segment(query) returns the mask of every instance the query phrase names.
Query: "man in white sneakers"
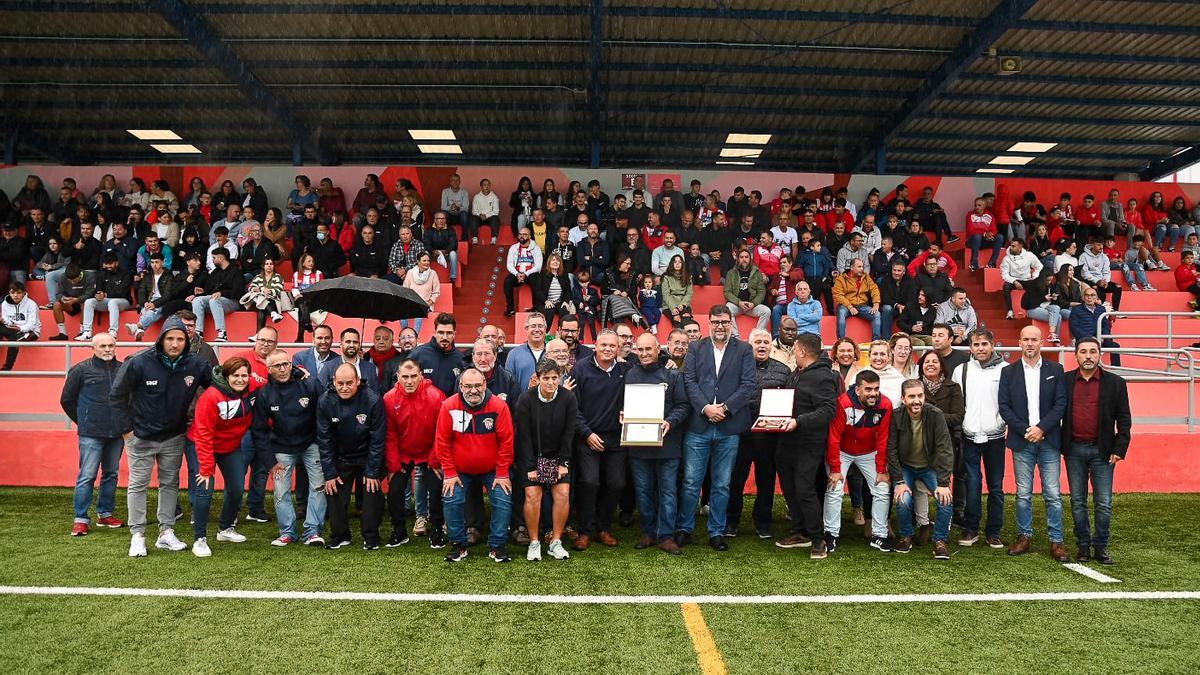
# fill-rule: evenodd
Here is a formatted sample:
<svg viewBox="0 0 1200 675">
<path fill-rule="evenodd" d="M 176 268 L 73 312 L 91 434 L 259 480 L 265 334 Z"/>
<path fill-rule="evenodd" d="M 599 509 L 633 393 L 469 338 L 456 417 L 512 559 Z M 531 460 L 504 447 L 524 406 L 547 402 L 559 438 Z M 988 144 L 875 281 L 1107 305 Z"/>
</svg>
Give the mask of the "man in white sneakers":
<svg viewBox="0 0 1200 675">
<path fill-rule="evenodd" d="M 1012 291 L 1017 290 L 1023 290 L 1028 283 L 1038 278 L 1042 271 L 1043 264 L 1037 255 L 1025 249 L 1023 240 L 1019 238 L 1014 238 L 1009 245 L 1008 254 L 1000 264 L 1000 272 L 1004 284 L 1003 289 L 1006 308 L 1006 319 L 1014 319 L 1012 299 Z"/>
<path fill-rule="evenodd" d="M 962 536 L 958 544 L 969 547 L 978 541 L 980 523 L 982 516 L 982 473 L 986 472 L 988 492 L 985 534 L 987 543 L 991 548 L 1000 549 L 1005 547 L 1000 535 L 1004 520 L 1005 424 L 999 409 L 999 392 L 1001 373 L 1005 364 L 1000 355 L 994 351 L 995 338 L 989 329 L 979 327 L 969 335 L 972 358 L 953 372 L 953 379 L 964 390 L 965 412 L 962 428 L 963 460 L 966 466 L 967 482 Z"/>
<path fill-rule="evenodd" d="M 826 547 L 828 552 L 835 552 L 840 529 L 843 499 L 844 472 L 856 465 L 869 485 L 872 496 L 871 537 L 870 546 L 882 552 L 891 552 L 892 544 L 888 536 L 888 498 L 890 478 L 887 469 L 887 455 L 888 435 L 894 403 L 880 394 L 880 377 L 875 371 L 864 369 L 856 375 L 854 386 L 839 396 L 833 419 L 829 427 L 826 460 L 829 473 L 823 511 Z"/>
</svg>

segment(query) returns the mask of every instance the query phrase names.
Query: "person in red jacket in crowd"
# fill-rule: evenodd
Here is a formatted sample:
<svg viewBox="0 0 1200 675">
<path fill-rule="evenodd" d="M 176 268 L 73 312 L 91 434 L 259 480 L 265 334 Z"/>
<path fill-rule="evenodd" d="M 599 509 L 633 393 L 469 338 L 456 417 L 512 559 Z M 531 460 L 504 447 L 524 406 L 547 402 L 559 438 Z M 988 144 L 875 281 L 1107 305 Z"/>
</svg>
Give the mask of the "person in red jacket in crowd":
<svg viewBox="0 0 1200 675">
<path fill-rule="evenodd" d="M 976 198 L 973 210 L 966 215 L 966 226 L 967 244 L 971 251 L 970 270 L 974 271 L 979 269 L 979 251 L 984 246 L 992 247 L 992 255 L 987 267 L 996 268 L 1000 254 L 1004 247 L 1005 235 L 999 230 L 998 217 L 987 209 L 986 202 L 983 198 Z M 1011 218 L 1011 204 L 1009 204 L 1009 212 Z"/>
<path fill-rule="evenodd" d="M 1081 250 L 1094 237 L 1109 234 L 1103 228 L 1101 208 L 1096 202 L 1093 194 L 1085 194 L 1083 204 L 1076 212 L 1076 224 L 1074 230 L 1074 236 Z"/>
<path fill-rule="evenodd" d="M 443 527 L 444 517 L 441 497 L 442 483 L 431 468 L 435 434 L 439 410 L 446 397 L 431 381 L 423 377 L 421 366 L 415 360 L 407 359 L 399 364 L 397 385 L 382 396 L 387 420 L 387 439 L 385 449 L 385 460 L 389 479 L 388 506 L 394 531 L 385 546 L 390 548 L 402 545 L 409 541 L 406 526 L 405 499 L 406 488 L 410 480 L 416 480 L 415 490 L 428 490 L 429 518 L 428 532 L 430 548 L 441 549 L 446 543 Z"/>
<path fill-rule="evenodd" d="M 508 404 L 487 391 L 485 374 L 470 367 L 459 377 L 459 392 L 444 401 L 440 408 L 436 425 L 435 446 L 436 461 L 443 474 L 443 505 L 451 548 L 444 560 L 457 563 L 467 557 L 467 535 L 464 508 L 466 497 L 480 484 L 487 488 L 492 510 L 488 536 L 489 556 L 495 562 L 509 562 L 511 558 L 505 549 L 512 506 L 512 484 L 509 474 L 514 459 L 514 428 Z"/>
<path fill-rule="evenodd" d="M 871 524 L 872 530 L 871 546 L 882 552 L 889 552 L 893 549 L 888 536 L 888 500 L 890 481 L 887 472 L 887 443 L 891 420 L 893 403 L 880 394 L 880 375 L 866 368 L 857 374 L 854 386 L 839 396 L 835 413 L 829 428 L 826 458 L 829 474 L 823 514 L 827 552 L 835 552 L 840 529 L 845 472 L 854 466 L 861 472 L 872 494 Z"/>
<path fill-rule="evenodd" d="M 663 244 L 663 237 L 667 228 L 663 227 L 658 213 L 652 212 L 648 215 L 647 223 L 643 227 L 641 233 L 641 238 L 644 246 L 651 252 Z"/>
<path fill-rule="evenodd" d="M 845 231 L 850 232 L 854 230 L 856 224 L 854 216 L 846 207 L 846 199 L 839 199 L 834 200 L 832 209 L 822 214 L 824 222 L 824 228 L 827 234 L 833 232 L 836 223 L 841 222 L 845 225 Z"/>
<path fill-rule="evenodd" d="M 924 267 L 925 261 L 931 257 L 938 260 L 938 270 L 946 273 L 949 278 L 953 281 L 957 274 L 958 270 L 957 266 L 952 257 L 944 252 L 939 244 L 931 241 L 929 249 L 912 259 L 908 264 L 907 270 L 910 277 L 915 277 Z"/>
<path fill-rule="evenodd" d="M 1195 254 L 1189 250 L 1184 250 L 1181 255 L 1181 263 L 1174 271 L 1175 282 L 1178 290 L 1191 293 L 1194 297 L 1188 302 L 1188 306 L 1194 310 L 1198 309 L 1200 300 L 1200 278 L 1195 265 Z"/>
<path fill-rule="evenodd" d="M 241 543 L 247 538 L 235 530 L 234 526 L 241 503 L 245 472 L 244 456 L 240 449 L 243 437 L 247 436 L 253 418 L 249 399 L 251 374 L 251 365 L 245 358 L 236 355 L 213 369 L 212 384 L 197 400 L 194 421 L 187 437 L 195 444 L 199 464 L 196 498 L 191 507 L 195 540 L 191 551 L 198 557 L 208 557 L 212 554 L 207 542 L 207 523 L 215 482 L 215 469 L 220 468 L 225 485 L 224 500 L 219 522 L 218 541 Z"/>
</svg>

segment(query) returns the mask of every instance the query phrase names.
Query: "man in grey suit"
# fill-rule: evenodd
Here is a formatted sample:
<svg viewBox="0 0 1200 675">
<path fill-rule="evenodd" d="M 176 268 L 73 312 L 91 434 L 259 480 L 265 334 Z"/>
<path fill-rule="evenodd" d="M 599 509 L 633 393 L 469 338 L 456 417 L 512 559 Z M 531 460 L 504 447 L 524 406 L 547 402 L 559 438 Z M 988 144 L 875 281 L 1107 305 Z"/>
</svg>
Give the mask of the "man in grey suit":
<svg viewBox="0 0 1200 675">
<path fill-rule="evenodd" d="M 714 305 L 710 311 L 710 337 L 691 344 L 685 358 L 684 384 L 692 409 L 684 442 L 684 468 L 683 491 L 679 510 L 676 543 L 681 546 L 690 543 L 702 484 L 707 473 L 710 479 L 710 513 L 707 524 L 710 545 L 717 551 L 729 550 L 725 538 L 730 481 L 739 443 L 739 435 L 748 430 L 757 414 L 748 404 L 757 386 L 754 357 L 748 344 L 731 338 L 733 317 L 725 305 Z"/>
</svg>

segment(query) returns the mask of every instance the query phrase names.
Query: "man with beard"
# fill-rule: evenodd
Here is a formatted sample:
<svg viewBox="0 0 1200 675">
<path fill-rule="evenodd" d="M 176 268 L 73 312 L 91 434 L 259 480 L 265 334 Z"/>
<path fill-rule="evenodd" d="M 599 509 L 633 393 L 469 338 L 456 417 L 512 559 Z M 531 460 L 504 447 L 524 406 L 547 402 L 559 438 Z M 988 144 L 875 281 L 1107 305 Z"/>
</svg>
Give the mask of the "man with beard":
<svg viewBox="0 0 1200 675">
<path fill-rule="evenodd" d="M 903 410 L 892 417 L 887 444 L 887 466 L 889 476 L 900 477 L 894 484 L 900 539 L 894 549 L 899 553 L 908 553 L 912 549 L 913 526 L 913 494 L 918 484 L 922 483 L 936 496 L 937 510 L 933 540 L 933 558 L 947 561 L 950 557 L 947 544 L 953 508 L 950 481 L 953 470 L 953 447 L 944 414 L 936 407 L 925 402 L 925 390 L 920 381 L 910 379 L 903 383 Z"/>
<path fill-rule="evenodd" d="M 451 313 L 441 312 L 434 318 L 434 334 L 430 341 L 412 350 L 411 358 L 421 364 L 424 377 L 431 380 L 438 389 L 448 396 L 452 396 L 457 390 L 457 379 L 466 367 L 466 356 L 455 347 L 456 331 L 456 319 Z"/>
<path fill-rule="evenodd" d="M 824 500 L 824 540 L 829 552 L 835 551 L 840 533 L 845 474 L 854 466 L 861 472 L 872 496 L 871 526 L 872 530 L 871 547 L 883 552 L 891 552 L 892 544 L 888 537 L 888 496 L 890 479 L 887 470 L 887 444 L 894 403 L 881 393 L 881 377 L 873 370 L 865 369 L 858 372 L 853 386 L 839 396 L 832 422 L 829 427 L 826 459 L 829 475 Z"/>
<path fill-rule="evenodd" d="M 506 404 L 510 412 L 514 411 L 519 395 L 528 388 L 528 383 L 521 383 L 505 368 L 497 366 L 494 347 L 490 341 L 480 338 L 473 345 L 471 366 L 484 375 L 487 388 L 490 394 Z M 468 544 L 473 545 L 478 542 L 484 526 L 484 511 L 482 486 L 475 486 L 466 494 L 465 514 L 467 525 Z M 513 495 L 514 538 L 519 545 L 529 544 L 529 534 L 522 523 L 524 492 L 519 488 Z"/>
<path fill-rule="evenodd" d="M 325 370 L 335 368 L 338 363 L 338 355 L 332 351 L 333 331 L 329 325 L 321 325 L 314 328 L 313 333 L 313 348 L 299 351 L 292 356 L 292 363 L 306 371 L 319 382 L 323 383 L 328 382 L 331 377 L 325 374 Z"/>
<path fill-rule="evenodd" d="M 569 314 L 562 317 L 559 323 L 558 338 L 566 344 L 569 353 L 568 362 L 568 369 L 574 367 L 575 363 L 590 357 L 593 353 L 593 349 L 579 342 L 580 328 L 578 316 Z"/>
<path fill-rule="evenodd" d="M 364 358 L 361 349 L 361 338 L 358 330 L 354 328 L 347 328 L 342 331 L 339 340 L 341 351 L 340 362 L 336 361 L 322 367 L 322 388 L 328 388 L 329 384 L 338 365 L 348 364 L 354 367 L 364 385 L 370 388 L 377 393 L 381 390 L 380 380 L 374 363 L 369 358 Z"/>
</svg>

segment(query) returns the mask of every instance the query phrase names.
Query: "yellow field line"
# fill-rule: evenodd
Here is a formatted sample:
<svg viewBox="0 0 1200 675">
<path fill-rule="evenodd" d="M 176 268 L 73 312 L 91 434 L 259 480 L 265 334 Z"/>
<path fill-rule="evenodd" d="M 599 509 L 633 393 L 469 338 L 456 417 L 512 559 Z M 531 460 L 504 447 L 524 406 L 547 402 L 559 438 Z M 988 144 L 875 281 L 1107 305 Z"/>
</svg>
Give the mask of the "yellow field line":
<svg viewBox="0 0 1200 675">
<path fill-rule="evenodd" d="M 704 675 L 725 675 L 727 671 L 724 660 L 716 644 L 704 618 L 699 604 L 691 603 L 682 603 L 681 608 L 683 617 L 694 647 L 699 665 Z"/>
</svg>

